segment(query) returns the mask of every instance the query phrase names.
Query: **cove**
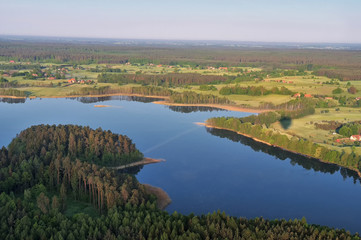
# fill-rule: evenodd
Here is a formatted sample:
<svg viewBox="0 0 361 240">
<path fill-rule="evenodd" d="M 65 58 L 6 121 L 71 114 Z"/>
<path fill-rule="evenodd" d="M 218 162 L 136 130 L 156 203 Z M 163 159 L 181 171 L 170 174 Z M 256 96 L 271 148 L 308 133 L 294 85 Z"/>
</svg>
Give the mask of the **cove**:
<svg viewBox="0 0 361 240">
<path fill-rule="evenodd" d="M 251 114 L 227 111 L 201 107 L 170 107 L 150 103 L 160 99 L 118 96 L 97 98 L 47 99 L 26 99 L 20 101 L 0 99 L 0 146 L 7 146 L 17 133 L 32 125 L 43 124 L 70 124 L 87 125 L 95 129 L 99 127 L 113 132 L 127 135 L 135 142 L 137 147 L 146 157 L 167 159 L 165 162 L 144 166 L 137 175 L 138 181 L 163 188 L 173 200 L 166 210 L 170 212 L 205 214 L 219 209 L 231 215 L 252 218 L 262 216 L 269 219 L 282 218 L 289 219 L 306 217 L 308 222 L 361 232 L 361 227 L 359 223 L 361 195 L 360 181 L 352 172 L 336 166 L 322 163 L 263 145 L 229 131 L 214 129 L 208 129 L 203 126 L 198 126 L 193 122 L 203 122 L 210 117 L 226 116 L 243 117 Z M 99 102 L 110 107 L 102 108 L 93 107 Z"/>
</svg>

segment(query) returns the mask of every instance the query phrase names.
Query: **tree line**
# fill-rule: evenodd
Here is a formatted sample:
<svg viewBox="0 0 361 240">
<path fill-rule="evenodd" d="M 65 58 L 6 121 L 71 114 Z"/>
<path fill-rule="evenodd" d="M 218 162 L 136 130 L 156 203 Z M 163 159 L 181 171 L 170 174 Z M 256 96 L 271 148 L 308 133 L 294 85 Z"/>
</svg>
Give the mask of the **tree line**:
<svg viewBox="0 0 361 240">
<path fill-rule="evenodd" d="M 318 70 L 313 72 L 314 75 L 321 76 L 326 76 L 330 78 L 335 78 L 340 80 L 341 81 L 346 81 L 361 80 L 361 71 L 358 69 L 346 69 L 348 68 L 332 69 L 322 68 L 323 69 L 318 69 Z"/>
<path fill-rule="evenodd" d="M 11 88 L 0 88 L 0 95 L 7 96 L 24 97 L 26 97 L 27 96 L 27 92 Z"/>
<path fill-rule="evenodd" d="M 37 125 L 23 131 L 12 141 L 8 147 L 0 149 L 0 192 L 9 193 L 26 193 L 26 191 L 36 191 L 32 188 L 41 188 L 43 194 L 39 200 L 42 212 L 46 213 L 50 211 L 49 198 L 51 192 L 55 190 L 60 199 L 53 201 L 58 201 L 61 206 L 59 209 L 64 209 L 67 196 L 93 204 L 100 212 L 104 209 L 109 209 L 117 205 L 124 205 L 128 202 L 135 205 L 145 202 L 151 198 L 146 193 L 144 188 L 132 175 L 120 174 L 101 166 L 118 166 L 142 160 L 144 156 L 137 150 L 131 140 L 126 136 L 114 134 L 109 131 L 93 130 L 88 127 L 83 127 L 71 125 Z"/>
<path fill-rule="evenodd" d="M 196 84 L 196 85 L 207 84 L 211 84 L 224 82 L 228 80 L 228 78 L 223 76 L 215 75 L 203 75 L 196 73 L 172 73 L 155 75 L 141 74 L 112 74 L 102 73 L 97 76 L 98 82 L 105 83 L 116 83 L 121 84 L 136 83 L 145 85 L 164 86 L 166 87 L 177 86 Z"/>
<path fill-rule="evenodd" d="M 268 89 L 262 86 L 254 86 L 242 87 L 238 85 L 234 86 L 226 86 L 221 88 L 219 92 L 222 95 L 229 95 L 233 94 L 240 95 L 244 95 L 257 96 L 273 94 L 286 95 L 290 95 L 294 93 L 282 85 L 282 88 L 274 87 L 272 89 Z"/>
<path fill-rule="evenodd" d="M 359 239 L 359 235 L 352 235 L 344 230 L 337 230 L 307 223 L 305 219 L 299 220 L 268 220 L 261 218 L 249 219 L 231 217 L 220 211 L 199 216 L 178 214 L 176 211 L 172 214 L 157 209 L 154 196 L 149 196 L 134 176 L 100 167 L 107 164 L 102 157 L 107 151 L 126 154 L 138 151 L 127 137 L 99 129 L 93 130 L 89 128 L 70 125 L 51 126 L 47 125 L 32 126 L 21 132 L 10 144 L 8 148 L 3 147 L 0 151 L 0 239 L 218 239 L 303 239 L 307 238 L 348 239 Z M 94 210 L 86 212 L 68 213 L 67 209 L 77 202 L 93 206 Z M 83 157 L 88 152 L 94 152 L 99 161 L 99 165 L 91 164 L 92 160 Z M 96 208 L 98 213 L 93 213 Z"/>
<path fill-rule="evenodd" d="M 27 69 L 42 68 L 42 66 L 38 64 L 20 64 L 12 63 L 10 64 L 0 64 L 0 70 L 22 70 Z"/>
<path fill-rule="evenodd" d="M 87 214 L 77 214 L 72 217 L 68 217 L 58 211 L 53 210 L 48 213 L 44 213 L 38 209 L 31 207 L 24 199 L 3 193 L 0 196 L 1 221 L 0 236 L 3 239 L 67 239 L 71 240 L 78 239 L 108 239 L 112 240 L 119 239 L 223 239 L 247 240 L 252 239 L 328 239 L 353 240 L 360 239 L 358 234 L 353 235 L 344 230 L 332 229 L 327 227 L 309 224 L 305 219 L 299 220 L 267 220 L 263 218 L 250 219 L 231 217 L 219 211 L 199 216 L 192 214 L 186 216 L 176 212 L 172 214 L 156 209 L 154 204 L 142 204 L 138 207 L 127 204 L 123 207 L 114 207 L 106 213 L 98 217 L 92 217 Z"/>
<path fill-rule="evenodd" d="M 94 95 L 119 94 L 136 94 L 150 96 L 163 96 L 169 97 L 169 102 L 172 103 L 197 104 L 234 104 L 226 98 L 217 96 L 210 94 L 198 94 L 194 92 L 188 91 L 181 92 L 177 92 L 167 88 L 162 87 L 150 86 L 128 87 L 124 87 L 116 89 L 113 89 L 108 86 L 105 86 L 96 88 L 85 87 L 70 93 L 69 96 L 82 95 Z"/>
<path fill-rule="evenodd" d="M 207 120 L 207 124 L 211 126 L 228 129 L 239 133 L 248 135 L 252 137 L 287 150 L 318 159 L 323 161 L 359 171 L 361 170 L 361 156 L 360 156 L 353 152 L 349 153 L 329 149 L 306 139 L 295 137 L 290 138 L 280 133 L 264 128 L 259 124 L 253 124 L 250 122 L 245 122 L 241 119 L 220 117 L 221 118 L 212 118 Z"/>
<path fill-rule="evenodd" d="M 195 104 L 232 104 L 232 102 L 228 99 L 224 97 L 223 98 L 210 94 L 200 94 L 193 92 L 189 91 L 185 91 L 180 93 L 173 92 L 175 93 L 170 96 L 169 102 L 174 103 Z"/>
<path fill-rule="evenodd" d="M 346 137 L 350 137 L 352 135 L 360 135 L 361 133 L 361 121 L 355 121 L 357 122 L 352 122 L 345 124 L 344 124 L 337 129 L 337 132 L 341 135 Z"/>
</svg>

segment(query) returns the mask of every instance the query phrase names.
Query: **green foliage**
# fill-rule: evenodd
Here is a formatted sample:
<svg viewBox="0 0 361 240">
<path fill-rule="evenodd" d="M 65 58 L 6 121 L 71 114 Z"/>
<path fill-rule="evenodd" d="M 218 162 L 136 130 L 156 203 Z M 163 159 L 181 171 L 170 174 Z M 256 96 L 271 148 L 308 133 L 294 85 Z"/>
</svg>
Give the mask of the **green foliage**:
<svg viewBox="0 0 361 240">
<path fill-rule="evenodd" d="M 0 97 L 1 95 L 8 96 L 25 97 L 27 96 L 27 93 L 24 91 L 19 90 L 10 88 L 5 89 L 1 88 L 0 91 Z"/>
<path fill-rule="evenodd" d="M 350 137 L 352 135 L 360 135 L 361 133 L 361 122 L 357 121 L 358 122 L 353 122 L 342 125 L 342 127 L 338 129 L 338 133 L 346 137 Z"/>
<path fill-rule="evenodd" d="M 9 146 L 9 151 L 11 154 L 24 155 L 25 158 L 34 157 L 41 159 L 47 159 L 52 156 L 55 158 L 59 156 L 68 156 L 72 161 L 78 159 L 85 162 L 88 162 L 103 166 L 114 166 L 121 165 L 141 160 L 143 156 L 136 148 L 130 139 L 126 136 L 111 133 L 110 131 L 104 131 L 100 128 L 94 130 L 88 127 L 82 127 L 74 125 L 40 125 L 33 126 L 21 132 L 16 139 L 11 142 Z"/>
<path fill-rule="evenodd" d="M 114 134 L 109 131 L 93 130 L 88 127 L 82 127 L 70 125 L 51 126 L 47 125 L 39 125 L 24 130 L 13 140 L 7 149 L 0 149 L 0 192 L 11 193 L 9 192 L 24 193 L 24 199 L 29 200 L 33 199 L 43 214 L 49 213 L 52 208 L 64 211 L 68 200 L 79 200 L 91 203 L 101 212 L 106 209 L 127 204 L 139 205 L 151 199 L 144 189 L 133 176 L 125 174 L 118 174 L 114 171 L 100 166 L 115 165 L 122 165 L 141 160 L 143 156 L 135 147 L 131 140 L 125 136 Z M 49 192 L 55 191 L 60 198 L 50 198 Z"/>
<path fill-rule="evenodd" d="M 200 85 L 199 88 L 199 90 L 204 91 L 217 91 L 217 88 L 215 86 L 211 85 Z"/>
<path fill-rule="evenodd" d="M 236 86 L 230 87 L 224 87 L 220 89 L 219 93 L 222 95 L 228 95 L 232 94 L 243 95 L 257 96 L 273 94 L 286 95 L 290 95 L 294 93 L 288 89 L 287 88 L 282 86 L 281 88 L 275 87 L 271 89 L 266 89 L 265 87 L 261 86 L 255 86 L 241 87 L 237 85 Z"/>
<path fill-rule="evenodd" d="M 177 86 L 196 84 L 203 84 L 218 83 L 227 81 L 226 77 L 215 75 L 203 75 L 195 73 L 171 73 L 163 75 L 163 74 L 156 75 L 136 74 L 112 74 L 102 73 L 97 76 L 98 82 L 105 83 L 116 83 L 121 84 L 136 83 L 145 85 L 164 86 L 166 87 Z"/>
<path fill-rule="evenodd" d="M 304 139 L 295 138 L 288 139 L 288 137 L 277 132 L 263 128 L 258 124 L 254 124 L 256 118 L 230 118 L 220 117 L 222 118 L 212 118 L 207 120 L 207 124 L 213 126 L 227 129 L 256 138 L 286 150 L 292 151 L 315 158 L 320 159 L 326 162 L 332 163 L 352 169 L 361 169 L 361 156 L 357 155 L 354 153 L 349 154 L 344 152 L 341 153 L 335 150 L 331 150 L 327 148 Z M 244 120 L 250 120 L 247 122 Z"/>
<path fill-rule="evenodd" d="M 109 86 L 105 86 L 101 87 L 97 87 L 99 88 L 93 87 L 94 88 L 88 87 L 84 87 L 78 90 L 72 92 L 68 95 L 99 95 L 110 94 L 114 92 L 115 91 L 111 90 Z"/>
<path fill-rule="evenodd" d="M 170 96 L 170 102 L 173 103 L 197 104 L 231 104 L 232 102 L 226 98 L 221 98 L 214 95 L 208 94 L 198 94 L 194 92 L 188 91 L 184 91 L 186 92 L 179 93 L 175 93 Z"/>
<path fill-rule="evenodd" d="M 185 215 L 176 213 L 171 214 L 157 209 L 152 197 L 146 194 L 143 187 L 132 176 L 115 172 L 84 161 L 77 160 L 81 152 L 86 152 L 88 148 L 99 146 L 101 151 L 103 145 L 107 146 L 115 135 L 109 132 L 74 126 L 35 126 L 24 131 L 10 144 L 9 149 L 4 148 L 0 149 L 0 239 L 115 239 L 119 238 L 124 239 L 252 239 L 285 239 L 291 236 L 302 239 L 313 238 L 321 238 L 326 234 L 333 239 L 359 239 L 358 235 L 352 235 L 344 230 L 338 230 L 307 224 L 306 220 L 275 220 L 271 221 L 261 218 L 249 219 L 231 217 L 220 211 L 201 216 Z M 108 145 L 116 151 L 119 145 L 123 149 L 132 145 L 119 135 L 116 142 Z M 253 134 L 261 133 L 262 129 L 258 124 L 252 127 L 249 123 L 245 123 L 245 127 Z M 81 136 L 82 141 L 90 146 L 84 146 L 85 150 L 77 149 L 76 141 Z M 99 141 L 96 145 L 92 145 L 92 141 Z M 94 208 L 99 210 L 98 214 L 94 213 Z M 230 124 L 237 123 L 229 119 Z"/>
<path fill-rule="evenodd" d="M 68 217 L 60 212 L 52 209 L 46 214 L 22 199 L 2 193 L 0 197 L 0 220 L 2 224 L 0 228 L 0 239 L 7 239 L 240 239 L 324 239 L 327 235 L 327 239 L 359 239 L 358 234 L 352 235 L 344 230 L 333 229 L 307 223 L 305 218 L 292 220 L 267 220 L 263 218 L 248 219 L 231 217 L 219 211 L 200 216 L 178 214 L 176 212 L 172 214 L 156 209 L 153 204 L 147 203 L 140 206 L 127 205 L 123 207 L 115 207 L 100 216 L 91 216 L 81 213 Z"/>
<path fill-rule="evenodd" d="M 332 91 L 332 94 L 338 94 L 343 93 L 343 90 L 339 87 L 335 89 Z"/>
</svg>

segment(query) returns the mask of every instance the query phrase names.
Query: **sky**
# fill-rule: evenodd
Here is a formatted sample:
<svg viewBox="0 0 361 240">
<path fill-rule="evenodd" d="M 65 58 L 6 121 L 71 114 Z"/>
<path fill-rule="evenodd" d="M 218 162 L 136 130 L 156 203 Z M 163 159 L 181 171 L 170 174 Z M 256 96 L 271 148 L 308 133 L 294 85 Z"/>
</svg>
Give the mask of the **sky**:
<svg viewBox="0 0 361 240">
<path fill-rule="evenodd" d="M 0 0 L 0 6 L 2 10 L 0 16 L 0 35 L 56 36 L 67 37 L 82 37 L 136 39 L 211 40 L 253 41 L 270 42 L 296 42 L 361 43 L 361 0 L 199 0 L 185 0 L 179 1 L 169 0 L 29 0 Z"/>
</svg>

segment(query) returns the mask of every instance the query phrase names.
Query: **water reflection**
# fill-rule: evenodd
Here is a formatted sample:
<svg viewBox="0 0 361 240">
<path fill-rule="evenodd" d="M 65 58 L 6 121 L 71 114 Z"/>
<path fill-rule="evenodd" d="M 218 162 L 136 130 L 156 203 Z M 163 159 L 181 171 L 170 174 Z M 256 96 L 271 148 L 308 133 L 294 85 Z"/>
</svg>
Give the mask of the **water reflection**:
<svg viewBox="0 0 361 240">
<path fill-rule="evenodd" d="M 177 112 L 185 113 L 198 112 L 205 112 L 222 111 L 228 111 L 223 109 L 213 107 L 197 106 L 166 106 L 171 110 Z"/>
<path fill-rule="evenodd" d="M 26 98 L 0 98 L 0 102 L 12 104 L 19 103 L 24 103 L 26 102 Z"/>
<path fill-rule="evenodd" d="M 252 139 L 238 134 L 234 132 L 227 130 L 211 128 L 206 128 L 207 132 L 215 136 L 222 138 L 227 138 L 234 142 L 239 142 L 245 145 L 249 146 L 255 151 L 261 151 L 268 154 L 276 157 L 281 160 L 290 159 L 290 163 L 293 165 L 297 165 L 301 166 L 305 169 L 310 170 L 312 169 L 316 172 L 328 173 L 333 174 L 339 171 L 344 179 L 348 178 L 352 178 L 354 183 L 361 182 L 356 172 L 345 168 L 342 168 L 338 166 L 333 164 L 329 164 L 321 162 L 316 159 L 312 158 L 308 158 L 294 153 L 283 150 L 283 149 L 263 144 Z"/>
<path fill-rule="evenodd" d="M 164 99 L 158 98 L 150 97 L 132 96 L 119 95 L 115 96 L 111 96 L 95 97 L 70 97 L 66 99 L 70 99 L 78 101 L 84 103 L 91 103 L 102 102 L 107 101 L 116 100 L 123 101 L 121 100 L 129 101 L 133 101 L 145 103 L 151 103 L 149 102 L 160 101 Z"/>
</svg>

